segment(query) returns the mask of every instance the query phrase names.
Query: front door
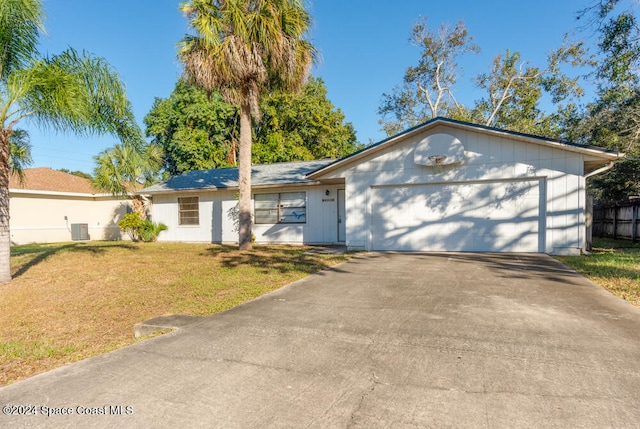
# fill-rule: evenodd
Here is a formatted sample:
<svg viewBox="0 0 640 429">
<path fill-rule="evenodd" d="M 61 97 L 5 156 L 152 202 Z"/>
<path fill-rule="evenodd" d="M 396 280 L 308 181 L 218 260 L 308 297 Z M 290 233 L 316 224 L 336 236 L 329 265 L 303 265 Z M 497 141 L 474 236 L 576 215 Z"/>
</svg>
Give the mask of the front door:
<svg viewBox="0 0 640 429">
<path fill-rule="evenodd" d="M 338 203 L 337 201 L 338 208 L 337 212 L 338 218 L 338 242 L 344 243 L 346 240 L 346 221 L 345 198 L 345 189 L 338 189 L 337 193 L 338 197 Z"/>
</svg>

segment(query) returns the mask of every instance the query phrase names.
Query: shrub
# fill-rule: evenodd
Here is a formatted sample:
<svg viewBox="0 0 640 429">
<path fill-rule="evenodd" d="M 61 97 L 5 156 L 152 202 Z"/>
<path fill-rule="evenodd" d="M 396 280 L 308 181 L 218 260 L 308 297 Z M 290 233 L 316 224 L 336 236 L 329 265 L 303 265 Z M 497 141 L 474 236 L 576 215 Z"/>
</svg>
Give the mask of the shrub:
<svg viewBox="0 0 640 429">
<path fill-rule="evenodd" d="M 126 213 L 122 220 L 118 222 L 118 226 L 129 235 L 132 241 L 155 242 L 160 232 L 167 230 L 167 226 L 162 223 L 155 223 L 147 219 L 143 220 L 138 212 Z"/>
<path fill-rule="evenodd" d="M 168 227 L 162 223 L 155 223 L 147 219 L 143 221 L 139 229 L 138 230 L 140 239 L 145 242 L 155 242 L 160 232 L 167 230 Z"/>
<path fill-rule="evenodd" d="M 128 234 L 132 241 L 139 241 L 139 236 L 138 232 L 143 222 L 140 214 L 136 212 L 131 212 L 133 213 L 128 213 L 123 216 L 123 219 L 118 222 L 118 226 L 125 232 Z"/>
</svg>

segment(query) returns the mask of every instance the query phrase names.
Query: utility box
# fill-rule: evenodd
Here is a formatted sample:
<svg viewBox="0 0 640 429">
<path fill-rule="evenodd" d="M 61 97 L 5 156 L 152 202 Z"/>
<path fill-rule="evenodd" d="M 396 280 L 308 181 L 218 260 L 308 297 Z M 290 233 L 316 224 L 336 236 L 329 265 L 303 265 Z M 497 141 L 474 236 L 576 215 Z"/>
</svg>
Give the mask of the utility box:
<svg viewBox="0 0 640 429">
<path fill-rule="evenodd" d="M 83 223 L 79 223 L 75 224 L 71 224 L 71 226 L 72 240 L 76 241 L 83 240 L 89 240 L 88 225 L 89 224 Z"/>
</svg>

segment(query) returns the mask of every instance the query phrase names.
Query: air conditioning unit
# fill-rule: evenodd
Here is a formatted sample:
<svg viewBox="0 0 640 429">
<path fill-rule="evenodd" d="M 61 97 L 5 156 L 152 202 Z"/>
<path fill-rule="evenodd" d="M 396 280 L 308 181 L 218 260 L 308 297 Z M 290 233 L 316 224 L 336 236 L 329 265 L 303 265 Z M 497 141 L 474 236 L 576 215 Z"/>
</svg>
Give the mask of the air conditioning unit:
<svg viewBox="0 0 640 429">
<path fill-rule="evenodd" d="M 72 240 L 76 241 L 83 240 L 89 240 L 88 224 L 84 223 L 77 223 L 75 224 L 71 224 L 71 228 Z"/>
</svg>

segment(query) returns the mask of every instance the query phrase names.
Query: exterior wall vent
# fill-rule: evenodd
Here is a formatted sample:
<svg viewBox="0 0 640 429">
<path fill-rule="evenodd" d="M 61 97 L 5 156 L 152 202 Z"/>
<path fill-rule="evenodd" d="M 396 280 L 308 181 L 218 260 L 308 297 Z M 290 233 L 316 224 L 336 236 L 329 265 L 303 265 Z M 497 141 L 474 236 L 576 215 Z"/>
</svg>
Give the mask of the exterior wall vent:
<svg viewBox="0 0 640 429">
<path fill-rule="evenodd" d="M 71 224 L 71 230 L 72 240 L 76 241 L 83 240 L 89 240 L 88 228 L 88 224 L 84 223 L 78 223 L 74 224 Z"/>
</svg>

